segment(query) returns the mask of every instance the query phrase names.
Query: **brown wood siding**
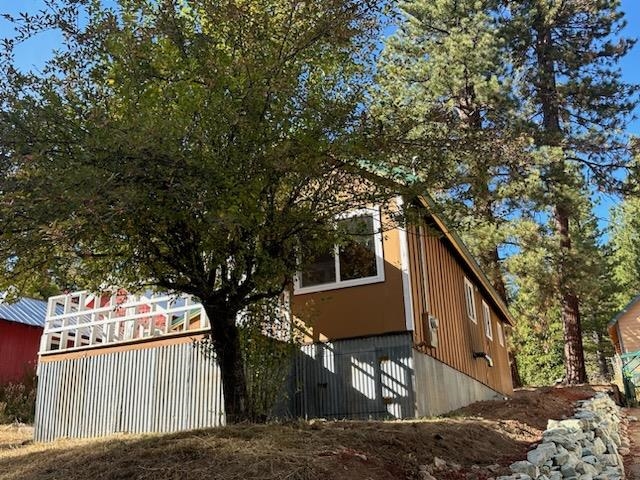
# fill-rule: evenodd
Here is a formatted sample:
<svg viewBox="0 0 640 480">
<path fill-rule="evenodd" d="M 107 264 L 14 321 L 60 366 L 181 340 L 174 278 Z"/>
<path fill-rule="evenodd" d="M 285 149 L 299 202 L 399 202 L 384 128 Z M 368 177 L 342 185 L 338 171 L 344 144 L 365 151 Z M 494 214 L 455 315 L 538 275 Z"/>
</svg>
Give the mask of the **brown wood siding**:
<svg viewBox="0 0 640 480">
<path fill-rule="evenodd" d="M 478 380 L 493 389 L 505 394 L 511 394 L 513 390 L 508 360 L 506 334 L 504 326 L 505 346 L 500 346 L 496 324 L 501 320 L 495 307 L 487 293 L 480 290 L 478 281 L 463 268 L 463 262 L 440 233 L 431 228 L 425 228 L 421 233 L 416 227 L 409 230 L 409 253 L 411 265 L 411 277 L 415 327 L 414 338 L 416 347 L 421 351 Z M 423 317 L 427 312 L 439 319 L 438 348 L 428 347 Z M 467 316 L 465 303 L 464 282 L 465 276 L 474 285 L 477 323 L 473 323 Z M 485 336 L 482 305 L 483 298 L 490 310 L 493 334 L 493 341 Z M 494 366 L 490 367 L 484 359 L 473 357 L 473 351 L 484 351 L 492 357 Z M 421 268 L 421 248 L 424 249 L 426 268 Z M 423 286 L 425 274 L 427 278 L 427 292 Z"/>
<path fill-rule="evenodd" d="M 383 248 L 385 280 L 381 282 L 298 295 L 292 295 L 292 312 L 294 317 L 307 333 L 307 340 L 320 341 L 344 339 L 388 333 L 406 331 L 406 325 L 403 298 L 399 232 L 395 229 L 383 233 Z"/>
<path fill-rule="evenodd" d="M 640 350 L 640 300 L 629 306 L 629 310 L 618 319 L 619 333 L 619 339 L 621 342 L 621 347 L 622 353 L 630 353 Z"/>
</svg>

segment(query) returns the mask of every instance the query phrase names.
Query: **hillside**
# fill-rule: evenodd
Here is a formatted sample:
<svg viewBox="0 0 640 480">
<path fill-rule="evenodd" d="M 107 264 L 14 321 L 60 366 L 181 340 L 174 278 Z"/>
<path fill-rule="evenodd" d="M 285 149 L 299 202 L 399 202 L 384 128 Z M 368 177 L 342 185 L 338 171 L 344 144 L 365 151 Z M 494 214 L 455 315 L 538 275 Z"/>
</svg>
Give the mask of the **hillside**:
<svg viewBox="0 0 640 480">
<path fill-rule="evenodd" d="M 590 397 L 596 387 L 521 389 L 510 400 L 477 403 L 444 417 L 423 420 L 379 422 L 317 421 L 261 425 L 245 425 L 167 435 L 117 436 L 104 439 L 62 440 L 49 444 L 33 444 L 29 440 L 33 430 L 24 426 L 0 426 L 0 480 L 35 480 L 196 479 L 247 480 L 258 479 L 298 480 L 313 479 L 337 480 L 428 479 L 430 473 L 438 479 L 479 480 L 505 473 L 510 463 L 525 456 L 528 446 L 538 440 L 549 418 L 562 418 L 571 414 L 574 400 Z"/>
</svg>

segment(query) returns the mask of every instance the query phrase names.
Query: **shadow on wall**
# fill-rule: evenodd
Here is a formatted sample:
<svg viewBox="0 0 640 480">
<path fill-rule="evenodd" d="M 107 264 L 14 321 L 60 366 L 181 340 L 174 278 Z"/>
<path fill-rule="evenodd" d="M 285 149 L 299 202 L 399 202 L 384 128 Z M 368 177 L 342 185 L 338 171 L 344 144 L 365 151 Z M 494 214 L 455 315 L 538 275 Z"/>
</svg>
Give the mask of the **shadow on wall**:
<svg viewBox="0 0 640 480">
<path fill-rule="evenodd" d="M 290 398 L 292 414 L 297 417 L 309 418 L 356 419 L 406 418 L 415 416 L 413 381 L 413 364 L 410 334 L 400 334 L 326 343 L 319 343 L 303 346 L 296 358 Z"/>
</svg>

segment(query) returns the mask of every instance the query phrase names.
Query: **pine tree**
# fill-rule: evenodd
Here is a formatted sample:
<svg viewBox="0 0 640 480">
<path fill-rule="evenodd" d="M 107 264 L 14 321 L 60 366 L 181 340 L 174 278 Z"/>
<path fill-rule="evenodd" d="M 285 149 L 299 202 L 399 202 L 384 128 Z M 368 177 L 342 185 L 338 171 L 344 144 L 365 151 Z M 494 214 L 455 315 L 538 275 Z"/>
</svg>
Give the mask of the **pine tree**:
<svg viewBox="0 0 640 480">
<path fill-rule="evenodd" d="M 554 218 L 549 214 L 545 223 L 523 219 L 518 226 L 521 245 L 521 250 L 507 261 L 507 265 L 516 291 L 512 306 L 517 322 L 514 339 L 515 352 L 526 384 L 544 384 L 553 382 L 562 376 L 564 339 L 563 334 L 561 297 L 558 293 L 560 276 L 557 271 L 557 258 L 560 247 L 554 232 Z M 599 229 L 588 190 L 584 188 L 569 195 L 575 208 L 570 215 L 571 234 L 573 245 L 567 260 L 569 267 L 566 276 L 580 303 L 583 329 L 586 349 L 589 378 L 607 378 L 609 373 L 606 357 L 611 354 L 611 345 L 607 338 L 606 326 L 614 311 L 613 294 L 615 287 L 613 280 L 609 247 L 603 241 L 603 232 Z M 583 183 L 577 177 L 576 184 Z"/>
<path fill-rule="evenodd" d="M 431 181 L 432 191 L 439 192 L 444 215 L 461 232 L 498 292 L 508 300 L 497 247 L 504 241 L 508 210 L 502 178 L 510 176 L 510 170 L 517 168 L 522 146 L 512 134 L 510 113 L 516 104 L 509 78 L 509 63 L 504 61 L 504 39 L 496 21 L 500 2 L 492 0 L 419 0 L 399 2 L 399 28 L 386 42 L 380 64 L 375 114 L 407 148 L 406 155 L 412 168 Z"/>
<path fill-rule="evenodd" d="M 566 383 L 573 384 L 586 381 L 580 312 L 580 301 L 571 274 L 575 269 L 570 219 L 575 207 L 571 192 L 576 190 L 574 166 L 590 173 L 592 179 L 603 189 L 615 186 L 614 168 L 626 167 L 630 159 L 626 139 L 620 134 L 636 102 L 635 87 L 625 84 L 621 79 L 617 64 L 634 43 L 618 37 L 624 24 L 617 0 L 522 0 L 510 3 L 510 13 L 505 20 L 512 30 L 511 41 L 517 68 L 520 73 L 520 96 L 524 100 L 523 119 L 533 119 L 522 124 L 534 140 L 543 188 L 539 208 L 550 207 L 553 220 L 553 231 L 558 241 L 554 266 L 558 277 L 565 347 Z"/>
<path fill-rule="evenodd" d="M 640 293 L 640 197 L 626 197 L 623 203 L 612 212 L 611 241 L 612 255 L 615 261 L 613 269 L 617 290 L 615 300 L 617 309 L 623 308 L 629 301 Z"/>
</svg>

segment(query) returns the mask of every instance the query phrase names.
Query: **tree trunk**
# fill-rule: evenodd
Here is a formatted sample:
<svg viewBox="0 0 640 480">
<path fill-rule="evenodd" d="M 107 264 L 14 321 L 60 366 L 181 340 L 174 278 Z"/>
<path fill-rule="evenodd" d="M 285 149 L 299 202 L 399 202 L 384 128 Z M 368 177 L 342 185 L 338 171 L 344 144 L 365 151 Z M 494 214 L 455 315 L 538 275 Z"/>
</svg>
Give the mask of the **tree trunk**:
<svg viewBox="0 0 640 480">
<path fill-rule="evenodd" d="M 248 392 L 240 339 L 240 333 L 236 323 L 237 312 L 226 308 L 205 303 L 204 307 L 211 324 L 211 333 L 214 350 L 221 373 L 223 389 L 225 411 L 227 423 L 236 423 L 252 420 L 252 415 Z"/>
<path fill-rule="evenodd" d="M 508 356 L 511 374 L 513 386 L 515 388 L 519 388 L 523 386 L 523 383 L 519 371 L 516 358 L 513 352 L 510 349 L 508 352 Z"/>
<path fill-rule="evenodd" d="M 602 378 L 607 381 L 611 379 L 611 373 L 609 363 L 606 356 L 604 349 L 602 347 L 605 340 L 601 332 L 597 331 L 593 333 L 594 335 L 597 347 L 596 353 L 598 362 L 599 372 Z"/>
<path fill-rule="evenodd" d="M 564 351 L 566 376 L 565 380 L 567 384 L 586 383 L 586 374 L 578 298 L 569 281 L 567 260 L 571 249 L 571 241 L 569 229 L 569 209 L 561 191 L 555 191 L 554 219 L 556 230 L 560 238 L 560 260 L 557 265 L 558 283 L 561 299 L 563 328 L 565 345 Z M 561 147 L 563 136 L 560 120 L 560 104 L 556 77 L 557 73 L 553 57 L 553 41 L 550 27 L 546 21 L 544 8 L 541 3 L 536 3 L 538 9 L 538 17 L 534 25 L 536 36 L 536 57 L 538 65 L 538 77 L 535 85 L 542 112 L 542 130 L 537 141 L 538 146 Z M 560 158 L 550 169 L 550 179 L 555 190 L 561 184 L 566 171 L 564 159 Z"/>
<path fill-rule="evenodd" d="M 560 236 L 561 259 L 558 265 L 560 282 L 560 289 L 562 297 L 562 317 L 564 338 L 565 376 L 565 382 L 570 385 L 586 383 L 587 379 L 585 366 L 579 305 L 578 299 L 572 288 L 568 284 L 566 272 L 567 268 L 566 259 L 571 247 L 571 241 L 569 233 L 569 219 L 566 210 L 558 206 L 554 210 L 554 217 L 556 229 Z"/>
</svg>

